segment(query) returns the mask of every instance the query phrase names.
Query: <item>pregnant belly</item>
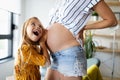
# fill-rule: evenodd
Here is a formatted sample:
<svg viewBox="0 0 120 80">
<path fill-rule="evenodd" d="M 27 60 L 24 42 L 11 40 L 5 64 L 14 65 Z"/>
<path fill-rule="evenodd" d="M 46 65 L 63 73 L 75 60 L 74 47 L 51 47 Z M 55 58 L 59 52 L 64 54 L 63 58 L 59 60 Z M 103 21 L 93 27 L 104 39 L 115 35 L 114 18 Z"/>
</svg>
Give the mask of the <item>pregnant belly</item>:
<svg viewBox="0 0 120 80">
<path fill-rule="evenodd" d="M 56 23 L 54 24 L 48 29 L 48 33 L 47 42 L 49 49 L 53 52 L 59 51 L 63 49 L 71 47 L 76 45 L 80 45 L 79 44 L 73 36 L 70 31 L 69 31 L 63 26 L 60 24 Z"/>
</svg>

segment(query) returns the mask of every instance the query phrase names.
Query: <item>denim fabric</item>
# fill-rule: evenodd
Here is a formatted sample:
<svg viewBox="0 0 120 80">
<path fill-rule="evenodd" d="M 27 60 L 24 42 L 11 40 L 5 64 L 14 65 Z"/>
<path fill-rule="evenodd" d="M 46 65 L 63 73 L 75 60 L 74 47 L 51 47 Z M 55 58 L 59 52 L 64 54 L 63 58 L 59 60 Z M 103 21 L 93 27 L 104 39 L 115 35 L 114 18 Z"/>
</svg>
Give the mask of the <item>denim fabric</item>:
<svg viewBox="0 0 120 80">
<path fill-rule="evenodd" d="M 80 46 L 74 46 L 69 48 L 68 48 L 64 50 L 59 51 L 54 53 L 51 53 L 52 58 L 52 62 L 50 68 L 58 71 L 64 75 L 65 76 L 73 76 L 77 77 L 78 76 L 82 76 L 86 74 L 87 66 L 87 62 L 83 48 Z"/>
</svg>

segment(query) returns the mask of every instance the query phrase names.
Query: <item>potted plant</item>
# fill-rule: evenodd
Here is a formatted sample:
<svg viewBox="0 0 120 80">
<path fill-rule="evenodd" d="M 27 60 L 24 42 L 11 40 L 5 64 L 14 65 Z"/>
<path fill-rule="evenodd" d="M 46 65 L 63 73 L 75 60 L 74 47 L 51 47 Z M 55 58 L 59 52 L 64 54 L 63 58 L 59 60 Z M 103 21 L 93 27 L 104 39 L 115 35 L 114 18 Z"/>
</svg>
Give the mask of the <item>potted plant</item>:
<svg viewBox="0 0 120 80">
<path fill-rule="evenodd" d="M 87 60 L 88 58 L 92 58 L 93 57 L 93 53 L 96 51 L 95 44 L 93 40 L 93 35 L 91 31 L 92 30 L 86 30 L 84 34 L 84 47 L 86 55 Z"/>
<path fill-rule="evenodd" d="M 98 15 L 99 16 L 97 12 L 93 11 L 92 15 L 93 21 L 99 20 L 98 19 Z"/>
</svg>

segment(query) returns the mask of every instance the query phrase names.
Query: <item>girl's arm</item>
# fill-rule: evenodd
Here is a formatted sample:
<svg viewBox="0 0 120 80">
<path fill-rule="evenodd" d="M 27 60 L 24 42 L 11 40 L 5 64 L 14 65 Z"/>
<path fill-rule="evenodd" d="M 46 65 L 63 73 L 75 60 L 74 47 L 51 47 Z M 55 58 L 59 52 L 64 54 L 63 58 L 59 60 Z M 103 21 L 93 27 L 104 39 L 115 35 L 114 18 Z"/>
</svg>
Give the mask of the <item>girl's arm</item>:
<svg viewBox="0 0 120 80">
<path fill-rule="evenodd" d="M 50 54 L 49 56 L 48 50 L 46 45 L 47 35 L 46 33 L 48 32 L 45 30 L 43 35 L 41 39 L 40 40 L 40 46 L 43 54 L 46 58 L 48 63 L 50 64 Z"/>
<path fill-rule="evenodd" d="M 47 48 L 45 44 L 45 42 L 41 42 L 40 44 L 42 53 L 43 53 L 43 57 L 44 55 L 47 60 L 47 62 L 51 63 L 50 62 L 50 58 Z"/>
<path fill-rule="evenodd" d="M 29 64 L 37 65 L 44 66 L 46 62 L 46 57 L 42 56 L 44 55 L 39 54 L 39 53 L 36 49 L 32 47 L 27 45 L 23 45 L 20 52 L 21 58 L 22 61 Z"/>
</svg>

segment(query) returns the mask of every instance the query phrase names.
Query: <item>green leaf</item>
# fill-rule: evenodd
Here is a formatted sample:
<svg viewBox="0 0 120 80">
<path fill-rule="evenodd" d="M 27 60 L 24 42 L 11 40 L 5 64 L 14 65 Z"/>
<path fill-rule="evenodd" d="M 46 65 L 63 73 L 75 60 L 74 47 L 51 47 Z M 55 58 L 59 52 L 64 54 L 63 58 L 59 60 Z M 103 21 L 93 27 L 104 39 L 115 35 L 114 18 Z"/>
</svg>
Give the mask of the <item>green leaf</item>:
<svg viewBox="0 0 120 80">
<path fill-rule="evenodd" d="M 85 49 L 86 56 L 87 60 L 88 58 L 92 58 L 93 57 L 93 53 L 96 51 L 95 46 L 95 45 L 92 39 L 93 37 L 93 36 L 90 30 L 87 30 L 85 34 L 84 49 Z"/>
</svg>

